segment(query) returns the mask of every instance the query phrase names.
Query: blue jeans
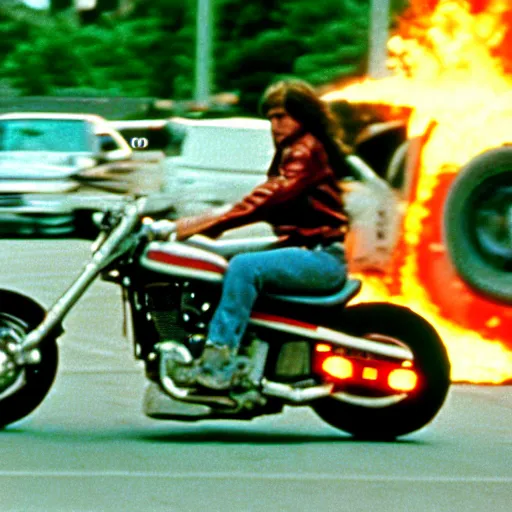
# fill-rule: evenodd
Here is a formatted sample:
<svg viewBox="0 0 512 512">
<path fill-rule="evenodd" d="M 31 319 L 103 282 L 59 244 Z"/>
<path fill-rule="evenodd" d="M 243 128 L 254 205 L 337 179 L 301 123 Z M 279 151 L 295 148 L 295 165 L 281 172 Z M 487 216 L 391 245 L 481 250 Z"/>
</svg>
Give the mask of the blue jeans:
<svg viewBox="0 0 512 512">
<path fill-rule="evenodd" d="M 341 287 L 345 280 L 347 271 L 343 246 L 339 242 L 326 247 L 307 249 L 294 247 L 239 254 L 230 260 L 224 279 L 221 299 L 209 326 L 208 339 L 216 345 L 227 345 L 234 349 L 238 348 L 249 321 L 253 305 L 261 292 L 291 294 L 295 293 L 307 295 L 310 291 L 327 293 Z"/>
</svg>

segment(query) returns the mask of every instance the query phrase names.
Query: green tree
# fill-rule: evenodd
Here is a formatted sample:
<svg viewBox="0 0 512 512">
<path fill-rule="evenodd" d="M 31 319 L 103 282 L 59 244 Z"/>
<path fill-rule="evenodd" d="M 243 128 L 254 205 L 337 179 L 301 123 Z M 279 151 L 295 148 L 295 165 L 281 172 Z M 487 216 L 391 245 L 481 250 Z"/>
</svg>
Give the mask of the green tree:
<svg viewBox="0 0 512 512">
<path fill-rule="evenodd" d="M 45 94 L 70 94 L 144 96 L 148 95 L 151 80 L 148 68 L 138 56 L 138 50 L 150 44 L 140 33 L 140 27 L 130 23 L 117 25 L 109 28 L 93 26 L 81 27 L 67 15 L 57 18 L 49 18 L 44 27 L 32 27 L 30 41 L 21 43 L 8 56 L 5 63 L 5 68 L 11 75 L 16 86 L 24 95 Z"/>
<path fill-rule="evenodd" d="M 272 81 L 282 76 L 293 75 L 304 79 L 315 85 L 323 85 L 349 77 L 364 75 L 367 67 L 370 7 L 370 0 L 259 0 L 248 3 L 243 0 L 216 0 L 217 45 L 216 50 L 216 86 L 222 90 L 231 90 L 239 93 L 242 107 L 252 113 L 256 112 L 257 99 L 265 87 Z M 407 0 L 391 0 L 391 14 L 402 11 L 407 4 Z"/>
<path fill-rule="evenodd" d="M 34 10 L 22 5 L 5 3 L 0 3 L 0 56 L 4 59 L 16 46 L 20 42 L 27 40 L 30 33 L 30 28 L 38 23 L 38 17 Z"/>
<path fill-rule="evenodd" d="M 2 92 L 7 91 L 12 94 L 16 92 L 12 79 L 2 64 L 5 63 L 5 56 L 14 50 L 18 41 L 26 40 L 29 32 L 28 27 L 24 24 L 9 18 L 0 11 L 0 54 L 3 58 L 0 65 L 0 87 Z"/>
<path fill-rule="evenodd" d="M 83 25 L 71 9 L 54 15 L 38 13 L 38 21 L 28 24 L 24 40 L 18 42 L 10 48 L 1 66 L 2 76 L 9 78 L 23 95 L 50 94 L 149 97 L 181 97 L 189 95 L 192 79 L 193 56 L 191 52 L 193 37 L 190 26 L 190 18 L 186 0 L 161 0 L 161 7 L 165 13 L 153 7 L 136 15 L 133 11 L 127 18 L 121 19 L 105 14 L 96 23 Z"/>
<path fill-rule="evenodd" d="M 306 49 L 295 61 L 293 67 L 293 73 L 315 85 L 322 85 L 348 76 L 361 75 L 365 71 L 368 46 L 369 0 L 322 0 L 321 4 L 322 8 L 318 9 L 318 3 L 307 0 L 284 0 L 288 31 L 303 41 Z"/>
<path fill-rule="evenodd" d="M 265 88 L 276 75 L 292 73 L 294 60 L 304 51 L 303 43 L 284 27 L 282 1 L 278 0 L 259 0 L 248 3 L 240 0 L 217 0 L 215 18 L 216 19 L 215 82 L 217 89 L 232 91 L 239 94 L 241 108 L 251 113 L 255 113 L 257 109 L 257 102 L 263 88 Z"/>
<path fill-rule="evenodd" d="M 153 30 L 158 36 L 147 50 L 142 53 L 141 57 L 146 59 L 146 63 L 151 72 L 151 91 L 154 96 L 179 99 L 191 98 L 194 78 L 194 69 L 195 11 L 194 6 L 186 0 L 154 0 L 150 2 L 138 2 L 130 13 L 129 19 L 139 21 L 143 26 L 146 20 L 158 21 Z"/>
<path fill-rule="evenodd" d="M 196 0 L 132 0 L 122 2 L 126 8 L 105 12 L 86 25 L 72 8 L 45 13 L 26 8 L 7 9 L 0 4 L 0 49 L 5 57 L 0 62 L 0 77 L 12 83 L 24 94 L 61 94 L 147 96 L 178 99 L 190 99 L 193 93 L 196 30 L 195 23 Z M 215 18 L 213 82 L 215 91 L 231 91 L 239 94 L 242 108 L 251 113 L 256 113 L 257 101 L 262 91 L 270 82 L 283 75 L 299 76 L 318 86 L 366 72 L 370 0 L 250 0 L 211 0 Z M 392 0 L 392 12 L 402 10 L 408 0 Z M 69 4 L 63 0 L 59 5 L 63 8 Z"/>
</svg>

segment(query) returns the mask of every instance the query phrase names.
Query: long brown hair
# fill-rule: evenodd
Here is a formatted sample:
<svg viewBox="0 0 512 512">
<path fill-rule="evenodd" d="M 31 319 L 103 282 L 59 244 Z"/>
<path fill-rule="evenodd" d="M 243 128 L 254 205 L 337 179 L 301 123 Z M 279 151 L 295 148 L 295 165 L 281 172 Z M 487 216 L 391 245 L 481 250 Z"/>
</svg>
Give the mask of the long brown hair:
<svg viewBox="0 0 512 512">
<path fill-rule="evenodd" d="M 335 119 L 328 104 L 320 99 L 312 86 L 304 81 L 296 79 L 287 79 L 273 83 L 264 92 L 260 101 L 260 113 L 265 117 L 271 108 L 283 107 L 287 113 L 297 121 L 301 123 L 305 130 L 315 136 L 323 145 L 328 156 L 329 162 L 337 177 L 341 178 L 350 174 L 350 170 L 346 162 L 345 157 L 350 151 L 343 141 L 344 136 L 343 131 Z"/>
</svg>

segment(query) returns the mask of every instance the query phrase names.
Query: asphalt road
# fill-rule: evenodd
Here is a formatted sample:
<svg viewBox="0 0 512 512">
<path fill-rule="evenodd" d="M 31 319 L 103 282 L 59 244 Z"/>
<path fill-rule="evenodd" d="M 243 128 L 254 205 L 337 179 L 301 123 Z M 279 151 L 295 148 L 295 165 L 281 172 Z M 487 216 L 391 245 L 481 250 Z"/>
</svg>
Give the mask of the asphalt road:
<svg viewBox="0 0 512 512">
<path fill-rule="evenodd" d="M 144 384 L 141 367 L 132 359 L 128 340 L 122 338 L 122 319 L 119 292 L 114 285 L 97 281 L 67 318 L 61 344 L 61 370 L 47 400 L 31 415 L 0 433 L 0 512 L 165 511 L 383 511 L 509 512 L 512 500 L 512 387 L 454 386 L 443 409 L 431 425 L 395 443 L 357 442 L 325 424 L 308 409 L 286 408 L 285 414 L 243 422 L 205 422 L 188 424 L 150 420 L 140 413 Z M 0 241 L 1 286 L 26 292 L 49 306 L 79 271 L 88 254 L 88 244 L 74 241 L 4 241 Z"/>
</svg>

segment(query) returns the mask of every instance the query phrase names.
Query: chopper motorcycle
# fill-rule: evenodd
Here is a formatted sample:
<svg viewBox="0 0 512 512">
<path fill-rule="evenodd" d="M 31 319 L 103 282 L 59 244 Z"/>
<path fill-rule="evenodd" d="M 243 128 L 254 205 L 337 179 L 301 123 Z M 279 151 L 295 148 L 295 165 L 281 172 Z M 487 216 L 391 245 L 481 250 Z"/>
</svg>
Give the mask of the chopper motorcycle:
<svg viewBox="0 0 512 512">
<path fill-rule="evenodd" d="M 196 235 L 184 241 L 150 239 L 148 227 L 156 215 L 149 197 L 128 198 L 96 215 L 101 217 L 91 250 L 91 257 L 77 278 L 48 311 L 32 299 L 20 293 L 4 289 L 0 291 L 0 425 L 4 427 L 25 417 L 41 404 L 53 383 L 58 367 L 58 338 L 63 332 L 62 321 L 97 277 L 121 286 L 124 305 L 128 306 L 135 359 L 142 361 L 148 382 L 143 410 L 147 416 L 158 419 L 193 421 L 205 419 L 250 419 L 263 415 L 282 413 L 285 405 L 310 407 L 327 423 L 358 438 L 390 440 L 417 430 L 428 424 L 442 407 L 450 385 L 450 365 L 445 348 L 433 327 L 419 315 L 407 308 L 387 303 L 348 304 L 362 286 L 359 280 L 348 278 L 342 288 L 325 295 L 262 295 L 256 303 L 239 352 L 240 363 L 236 381 L 231 389 L 220 391 L 205 388 L 180 378 L 181 372 L 192 368 L 202 351 L 207 325 L 220 298 L 222 280 L 230 257 L 240 252 L 279 247 L 279 239 L 275 237 L 218 240 Z"/>
</svg>

